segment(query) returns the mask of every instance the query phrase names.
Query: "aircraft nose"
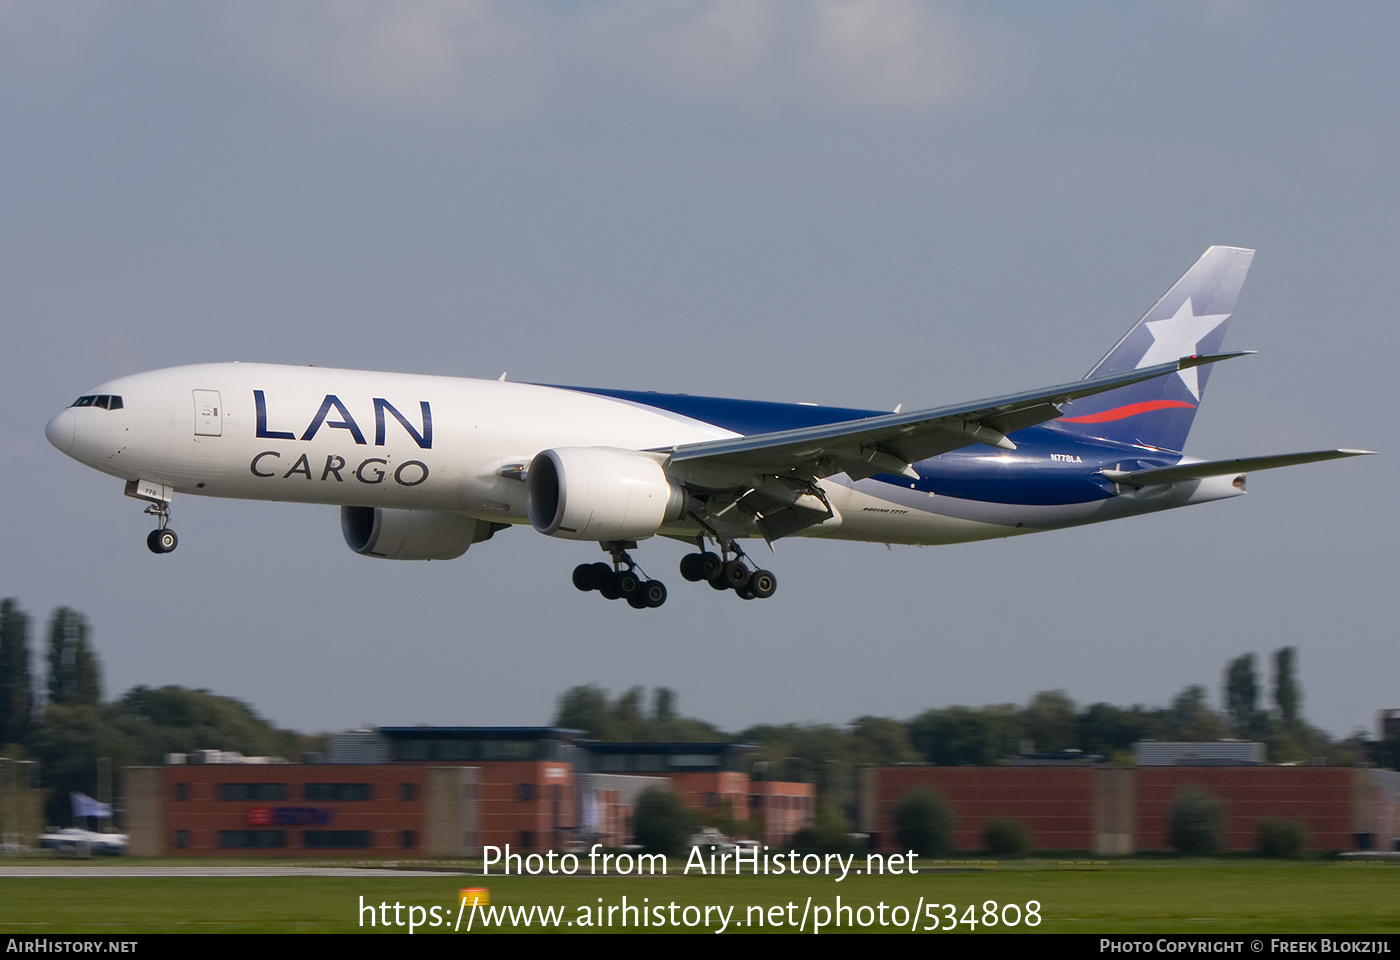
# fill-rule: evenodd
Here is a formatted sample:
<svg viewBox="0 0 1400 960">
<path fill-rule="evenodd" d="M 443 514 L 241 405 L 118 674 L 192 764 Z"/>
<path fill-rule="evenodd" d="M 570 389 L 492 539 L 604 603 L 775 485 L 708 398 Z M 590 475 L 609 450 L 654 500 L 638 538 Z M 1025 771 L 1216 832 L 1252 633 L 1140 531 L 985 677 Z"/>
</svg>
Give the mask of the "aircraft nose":
<svg viewBox="0 0 1400 960">
<path fill-rule="evenodd" d="M 65 409 L 46 424 L 45 434 L 50 443 L 63 453 L 68 454 L 74 446 L 76 421 L 71 409 Z"/>
</svg>

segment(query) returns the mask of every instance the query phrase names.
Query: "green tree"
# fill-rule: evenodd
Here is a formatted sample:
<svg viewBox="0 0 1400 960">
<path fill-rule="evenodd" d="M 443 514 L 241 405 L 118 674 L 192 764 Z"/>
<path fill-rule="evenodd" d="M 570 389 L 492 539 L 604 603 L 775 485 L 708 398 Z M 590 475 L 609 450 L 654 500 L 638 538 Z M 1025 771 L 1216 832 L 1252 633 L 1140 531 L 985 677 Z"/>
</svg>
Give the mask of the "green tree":
<svg viewBox="0 0 1400 960">
<path fill-rule="evenodd" d="M 921 755 L 910 745 L 907 725 L 894 719 L 865 716 L 853 722 L 853 761 L 858 764 L 871 764 L 883 766 L 918 761 Z"/>
<path fill-rule="evenodd" d="M 32 727 L 34 704 L 34 694 L 30 664 L 30 655 L 28 631 L 30 619 L 19 608 L 14 600 L 8 598 L 0 602 L 0 746 L 12 744 L 21 745 L 28 743 Z"/>
<path fill-rule="evenodd" d="M 574 686 L 560 696 L 553 725 L 561 728 L 582 730 L 589 739 L 608 740 L 612 727 L 608 693 L 596 684 Z"/>
<path fill-rule="evenodd" d="M 653 691 L 652 721 L 659 726 L 667 727 L 677 719 L 676 712 L 676 697 L 674 691 L 665 687 L 657 687 Z"/>
<path fill-rule="evenodd" d="M 634 810 L 633 831 L 635 841 L 645 852 L 664 854 L 669 857 L 684 856 L 687 841 L 694 830 L 694 820 L 671 790 L 653 788 L 645 791 L 639 796 Z"/>
<path fill-rule="evenodd" d="M 315 746 L 313 738 L 275 727 L 244 702 L 207 691 L 174 686 L 155 688 L 139 686 L 129 691 L 116 703 L 103 708 L 108 720 L 128 741 L 133 764 L 160 764 L 165 754 L 173 752 L 187 753 L 206 748 L 237 751 L 250 756 L 280 756 L 295 759 Z"/>
<path fill-rule="evenodd" d="M 833 804 L 823 801 L 818 803 L 812 825 L 796 832 L 791 839 L 792 849 L 802 854 L 813 853 L 820 855 L 833 854 L 849 855 L 858 851 L 859 843 L 851 834 L 851 823 Z"/>
<path fill-rule="evenodd" d="M 961 706 L 925 711 L 909 722 L 909 734 L 912 744 L 927 761 L 940 765 L 988 765 L 998 758 L 1016 754 L 1021 736 L 1021 725 L 1013 705 L 976 708 Z"/>
<path fill-rule="evenodd" d="M 1166 738 L 1166 724 L 1159 711 L 1149 711 L 1139 706 L 1126 709 L 1103 703 L 1096 703 L 1085 709 L 1076 719 L 1078 743 L 1085 753 L 1111 758 L 1117 755 L 1124 755 L 1131 750 L 1133 744 L 1141 740 Z"/>
<path fill-rule="evenodd" d="M 673 691 L 662 687 L 654 691 L 651 713 L 643 714 L 643 687 L 633 687 L 613 702 L 604 688 L 591 684 L 572 687 L 559 697 L 554 723 L 558 727 L 583 730 L 588 738 L 604 741 L 674 742 L 714 742 L 728 739 L 726 735 L 707 723 L 676 715 L 677 698 Z"/>
<path fill-rule="evenodd" d="M 1226 712 L 1236 735 L 1248 739 L 1262 739 L 1265 732 L 1265 718 L 1258 707 L 1258 688 L 1253 653 L 1247 653 L 1231 661 L 1227 667 L 1225 685 L 1225 698 Z"/>
<path fill-rule="evenodd" d="M 1256 824 L 1256 851 L 1260 856 L 1274 858 L 1296 858 L 1302 856 L 1307 846 L 1308 836 L 1306 826 L 1303 821 L 1278 818 L 1261 818 Z"/>
<path fill-rule="evenodd" d="M 1221 801 L 1203 788 L 1193 784 L 1187 784 L 1178 792 L 1168 817 L 1168 843 L 1179 853 L 1190 856 L 1209 856 L 1221 851 L 1225 820 L 1225 807 Z"/>
<path fill-rule="evenodd" d="M 1295 674 L 1296 660 L 1296 650 L 1292 647 L 1284 647 L 1274 653 L 1274 700 L 1280 719 L 1287 730 L 1295 730 L 1301 721 L 1300 711 L 1301 693 Z"/>
<path fill-rule="evenodd" d="M 944 856 L 952 849 L 953 819 L 950 810 L 941 796 L 929 788 L 921 785 L 915 787 L 905 794 L 894 810 L 896 842 L 901 849 L 911 850 L 921 856 Z"/>
<path fill-rule="evenodd" d="M 989 820 L 984 827 L 984 844 L 988 852 L 994 856 L 1003 857 L 1025 857 L 1033 847 L 1029 831 L 1023 822 L 1015 818 L 1003 817 Z"/>
<path fill-rule="evenodd" d="M 1076 732 L 1076 705 L 1063 691 L 1043 691 L 1036 694 L 1021 716 L 1023 738 L 1033 740 L 1037 752 L 1053 753 L 1078 747 Z"/>
<path fill-rule="evenodd" d="M 48 704 L 53 705 L 98 705 L 101 701 L 100 667 L 88 641 L 88 626 L 84 616 L 66 607 L 59 607 L 54 612 L 50 625 L 47 659 L 48 673 Z"/>
<path fill-rule="evenodd" d="M 618 698 L 612 710 L 613 725 L 618 733 L 619 739 L 627 741 L 643 741 L 652 739 L 642 712 L 642 700 L 643 688 L 635 685 Z"/>
<path fill-rule="evenodd" d="M 1229 735 L 1230 729 L 1226 721 L 1208 707 L 1206 690 L 1202 686 L 1194 685 L 1186 688 L 1175 697 L 1165 714 L 1168 736 L 1173 740 L 1198 742 L 1218 740 Z"/>
</svg>

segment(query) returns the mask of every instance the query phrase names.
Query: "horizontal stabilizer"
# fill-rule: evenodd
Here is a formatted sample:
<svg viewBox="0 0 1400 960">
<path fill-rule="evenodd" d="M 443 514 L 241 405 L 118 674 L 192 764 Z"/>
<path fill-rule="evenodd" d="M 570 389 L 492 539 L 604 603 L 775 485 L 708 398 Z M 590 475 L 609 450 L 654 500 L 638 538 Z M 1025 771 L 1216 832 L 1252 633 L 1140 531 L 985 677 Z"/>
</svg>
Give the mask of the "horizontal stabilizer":
<svg viewBox="0 0 1400 960">
<path fill-rule="evenodd" d="M 1188 480 L 1261 470 L 1360 455 L 1372 455 L 1373 451 L 1350 449 L 1339 449 L 1282 455 L 1187 463 L 1169 467 L 1135 471 L 1103 470 L 1103 475 L 1113 482 L 1133 486 L 1143 486 L 1167 484 Z"/>
</svg>

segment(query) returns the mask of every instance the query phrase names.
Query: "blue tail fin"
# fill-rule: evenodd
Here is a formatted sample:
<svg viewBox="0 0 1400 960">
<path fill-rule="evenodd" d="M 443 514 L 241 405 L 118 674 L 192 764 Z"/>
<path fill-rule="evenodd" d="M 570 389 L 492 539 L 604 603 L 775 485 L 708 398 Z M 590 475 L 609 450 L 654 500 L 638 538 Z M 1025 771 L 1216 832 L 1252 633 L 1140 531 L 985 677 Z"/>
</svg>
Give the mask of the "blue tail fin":
<svg viewBox="0 0 1400 960">
<path fill-rule="evenodd" d="M 1120 373 L 1193 355 L 1219 352 L 1230 317 L 1255 251 L 1249 249 L 1215 246 L 1210 248 L 1090 372 L 1088 378 Z M 1067 403 L 1060 418 L 1048 426 L 1080 436 L 1177 452 L 1182 451 L 1211 368 L 1207 365 Z"/>
</svg>

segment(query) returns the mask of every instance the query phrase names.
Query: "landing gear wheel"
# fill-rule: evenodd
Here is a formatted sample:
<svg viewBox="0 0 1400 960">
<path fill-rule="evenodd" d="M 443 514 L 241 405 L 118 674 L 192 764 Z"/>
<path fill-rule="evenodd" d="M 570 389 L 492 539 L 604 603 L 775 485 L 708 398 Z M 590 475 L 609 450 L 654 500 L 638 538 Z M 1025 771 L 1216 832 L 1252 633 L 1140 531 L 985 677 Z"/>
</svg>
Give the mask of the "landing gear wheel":
<svg viewBox="0 0 1400 960">
<path fill-rule="evenodd" d="M 717 591 L 721 591 L 730 589 L 729 585 L 722 576 L 720 576 L 707 581 L 710 586 Z"/>
<path fill-rule="evenodd" d="M 635 609 L 645 609 L 648 605 L 646 600 L 640 589 L 639 591 L 627 596 L 626 600 L 629 605 Z"/>
<path fill-rule="evenodd" d="M 592 564 L 580 564 L 573 570 L 572 579 L 573 584 L 579 591 L 588 592 L 598 588 Z"/>
<path fill-rule="evenodd" d="M 719 555 L 707 551 L 698 554 L 697 568 L 700 573 L 701 579 L 713 581 L 719 576 L 723 568 L 723 562 Z"/>
<path fill-rule="evenodd" d="M 664 603 L 667 597 L 667 590 L 662 582 L 654 580 L 648 580 L 642 584 L 636 596 L 643 598 L 644 606 L 652 608 L 659 607 Z"/>
<path fill-rule="evenodd" d="M 679 567 L 681 574 L 686 581 L 697 582 L 705 578 L 701 569 L 701 554 L 694 553 L 684 555 L 681 559 Z"/>
<path fill-rule="evenodd" d="M 154 530 L 147 536 L 147 545 L 151 552 L 158 554 L 166 554 L 172 552 L 178 544 L 178 539 L 174 531 L 167 528 Z"/>
<path fill-rule="evenodd" d="M 751 572 L 742 560 L 734 559 L 723 566 L 722 578 L 726 585 L 733 589 L 738 590 L 746 586 L 751 577 Z"/>
<path fill-rule="evenodd" d="M 749 579 L 746 589 L 756 598 L 765 599 L 772 596 L 776 589 L 776 577 L 771 571 L 763 570 L 756 570 Z"/>
<path fill-rule="evenodd" d="M 745 586 L 736 590 L 737 595 L 742 599 L 747 600 L 755 599 L 755 595 L 749 585 L 745 585 Z"/>
<path fill-rule="evenodd" d="M 612 580 L 613 589 L 621 596 L 630 599 L 640 590 L 641 581 L 637 574 L 630 570 L 623 570 L 614 574 Z"/>
</svg>

